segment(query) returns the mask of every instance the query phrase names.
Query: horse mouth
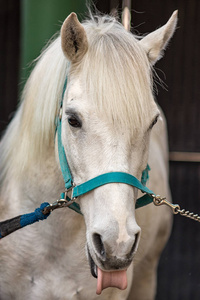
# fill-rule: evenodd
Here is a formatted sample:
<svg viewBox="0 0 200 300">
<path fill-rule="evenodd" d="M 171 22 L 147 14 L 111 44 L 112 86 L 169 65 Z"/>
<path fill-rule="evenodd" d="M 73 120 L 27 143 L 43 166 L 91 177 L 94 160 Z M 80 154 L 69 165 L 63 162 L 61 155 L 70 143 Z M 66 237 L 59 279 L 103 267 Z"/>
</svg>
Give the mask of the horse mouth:
<svg viewBox="0 0 200 300">
<path fill-rule="evenodd" d="M 90 253 L 89 249 L 87 249 L 88 254 L 88 258 L 90 266 L 91 273 L 94 278 L 97 278 L 97 283 L 96 294 L 99 295 L 100 295 L 103 290 L 109 287 L 115 287 L 119 289 L 124 290 L 127 288 L 127 270 L 106 271 L 104 271 L 97 266 L 94 261 Z"/>
<path fill-rule="evenodd" d="M 90 266 L 90 270 L 92 275 L 94 278 L 98 278 L 97 266 L 94 261 L 92 257 L 91 256 L 89 249 L 87 249 L 89 262 Z"/>
</svg>

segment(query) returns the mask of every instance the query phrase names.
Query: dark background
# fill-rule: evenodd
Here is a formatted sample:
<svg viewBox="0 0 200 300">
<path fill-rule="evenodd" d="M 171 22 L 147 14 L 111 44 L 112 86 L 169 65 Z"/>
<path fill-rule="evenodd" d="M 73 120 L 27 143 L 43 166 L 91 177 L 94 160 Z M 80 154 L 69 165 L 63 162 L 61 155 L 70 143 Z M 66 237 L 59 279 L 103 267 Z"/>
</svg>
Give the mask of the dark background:
<svg viewBox="0 0 200 300">
<path fill-rule="evenodd" d="M 157 63 L 156 70 L 160 78 L 164 81 L 166 88 L 164 89 L 157 84 L 158 93 L 157 100 L 163 109 L 167 118 L 169 135 L 169 152 L 177 151 L 184 152 L 200 152 L 200 141 L 199 137 L 200 127 L 200 67 L 200 0 L 134 0 L 132 4 L 132 24 L 134 32 L 146 33 L 154 30 L 166 22 L 174 10 L 179 9 L 179 17 L 178 28 L 173 39 L 170 44 L 163 59 Z M 157 300 L 196 300 L 200 298 L 200 224 L 180 216 L 175 216 L 172 234 L 168 244 L 161 258 L 158 275 L 158 291 Z M 0 0 L 0 132 L 2 133 L 12 117 L 13 113 L 16 109 L 18 99 L 20 76 L 20 21 L 21 9 L 19 0 L 10 0 L 4 1 Z M 182 207 L 200 214 L 200 186 L 200 162 L 170 161 L 170 179 L 173 201 Z M 95 4 L 100 11 L 109 13 L 112 8 L 117 5 L 120 10 L 122 6 L 121 1 L 98 0 Z"/>
</svg>

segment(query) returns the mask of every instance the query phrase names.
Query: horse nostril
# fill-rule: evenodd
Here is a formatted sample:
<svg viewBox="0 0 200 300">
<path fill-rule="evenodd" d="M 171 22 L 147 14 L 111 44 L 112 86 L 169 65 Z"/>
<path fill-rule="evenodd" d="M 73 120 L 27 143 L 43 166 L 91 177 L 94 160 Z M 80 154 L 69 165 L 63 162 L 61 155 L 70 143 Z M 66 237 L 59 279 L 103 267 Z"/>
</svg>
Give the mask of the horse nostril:
<svg viewBox="0 0 200 300">
<path fill-rule="evenodd" d="M 139 233 L 138 233 L 136 234 L 135 235 L 135 240 L 131 249 L 129 256 L 132 256 L 137 249 L 139 238 Z"/>
<path fill-rule="evenodd" d="M 101 257 L 101 258 L 105 258 L 106 255 L 104 246 L 102 240 L 101 235 L 100 235 L 96 233 L 94 233 L 93 236 L 93 241 L 95 248 L 97 252 Z"/>
</svg>

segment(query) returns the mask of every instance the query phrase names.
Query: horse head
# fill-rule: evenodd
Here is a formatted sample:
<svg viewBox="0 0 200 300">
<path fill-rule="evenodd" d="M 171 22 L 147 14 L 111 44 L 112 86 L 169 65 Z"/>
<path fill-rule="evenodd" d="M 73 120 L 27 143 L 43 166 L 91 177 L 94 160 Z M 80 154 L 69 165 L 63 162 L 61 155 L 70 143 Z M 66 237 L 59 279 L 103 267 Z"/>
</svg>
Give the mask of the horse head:
<svg viewBox="0 0 200 300">
<path fill-rule="evenodd" d="M 158 120 L 159 111 L 153 97 L 152 78 L 152 65 L 161 58 L 162 53 L 175 30 L 177 19 L 175 11 L 168 22 L 162 27 L 139 40 L 132 34 L 128 32 L 116 20 L 107 17 L 97 18 L 92 21 L 80 24 L 74 12 L 63 23 L 61 31 L 61 42 L 63 52 L 69 62 L 68 84 L 63 99 L 62 124 L 62 141 L 73 178 L 76 184 L 80 184 L 103 173 L 120 171 L 128 173 L 139 179 L 148 162 L 148 153 L 151 130 Z M 109 277 L 107 285 L 117 286 L 122 288 L 126 288 L 126 270 L 131 263 L 137 250 L 141 234 L 141 230 L 135 218 L 135 202 L 137 198 L 137 189 L 123 183 L 111 183 L 98 188 L 80 197 L 79 202 L 86 226 L 87 254 L 93 276 L 100 277 L 103 282 L 105 277 Z M 102 288 L 99 281 L 97 292 L 100 293 Z"/>
</svg>

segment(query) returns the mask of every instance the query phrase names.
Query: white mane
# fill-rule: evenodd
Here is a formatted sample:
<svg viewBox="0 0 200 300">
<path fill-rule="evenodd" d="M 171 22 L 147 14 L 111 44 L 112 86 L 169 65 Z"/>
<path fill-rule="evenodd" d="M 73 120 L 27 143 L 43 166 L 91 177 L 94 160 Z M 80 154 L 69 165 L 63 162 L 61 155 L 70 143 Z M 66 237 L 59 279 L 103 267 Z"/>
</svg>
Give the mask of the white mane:
<svg viewBox="0 0 200 300">
<path fill-rule="evenodd" d="M 90 97 L 104 118 L 104 115 L 108 120 L 112 120 L 125 128 L 130 127 L 134 130 L 138 127 L 145 126 L 145 121 L 152 110 L 152 102 L 153 98 L 152 91 L 151 67 L 145 52 L 139 44 L 136 36 L 125 30 L 123 26 L 114 19 L 106 16 L 86 21 L 84 25 L 87 34 L 89 45 L 88 51 L 82 60 L 81 69 L 81 81 L 85 83 L 85 88 Z"/>
<path fill-rule="evenodd" d="M 26 167 L 33 162 L 35 158 L 41 159 L 42 156 L 47 147 L 51 147 L 54 142 L 55 126 L 55 117 L 58 111 L 58 104 L 61 100 L 62 91 L 67 71 L 67 61 L 62 52 L 60 44 L 60 36 L 41 54 L 37 61 L 36 65 L 29 78 L 25 86 L 22 96 L 22 100 L 19 108 L 14 118 L 8 128 L 0 144 L 0 182 L 4 179 L 6 174 L 9 169 L 12 171 L 16 169 L 18 175 Z"/>
<path fill-rule="evenodd" d="M 85 86 L 86 91 L 90 91 L 90 97 L 94 102 L 104 117 L 129 127 L 144 126 L 143 121 L 149 113 L 149 108 L 153 98 L 152 93 L 151 68 L 143 49 L 139 46 L 137 41 L 132 34 L 126 32 L 122 25 L 112 18 L 107 16 L 90 19 L 83 24 L 88 36 L 89 49 L 80 64 L 71 70 L 79 75 Z M 53 146 L 54 142 L 55 126 L 55 118 L 58 112 L 58 106 L 61 99 L 62 92 L 65 79 L 68 73 L 67 67 L 68 63 L 62 52 L 61 47 L 60 36 L 39 56 L 36 65 L 29 78 L 24 89 L 20 106 L 15 116 L 7 130 L 0 145 L 0 181 L 1 183 L 8 171 L 16 169 L 17 175 L 36 160 L 34 159 L 42 159 L 47 149 Z"/>
</svg>

